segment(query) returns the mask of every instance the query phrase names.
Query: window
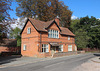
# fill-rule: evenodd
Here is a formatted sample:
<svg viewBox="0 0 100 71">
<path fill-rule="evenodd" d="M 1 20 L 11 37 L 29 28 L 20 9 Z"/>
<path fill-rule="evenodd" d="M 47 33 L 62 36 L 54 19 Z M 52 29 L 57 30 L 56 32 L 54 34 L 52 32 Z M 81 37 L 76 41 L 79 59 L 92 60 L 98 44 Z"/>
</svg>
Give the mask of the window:
<svg viewBox="0 0 100 71">
<path fill-rule="evenodd" d="M 30 34 L 31 32 L 31 28 L 27 28 L 27 34 Z"/>
<path fill-rule="evenodd" d="M 60 45 L 59 47 L 59 51 L 62 52 L 63 52 L 63 45 Z"/>
<path fill-rule="evenodd" d="M 70 40 L 70 36 L 68 36 L 68 40 Z"/>
<path fill-rule="evenodd" d="M 26 48 L 26 45 L 24 44 L 23 49 L 25 52 Z"/>
<path fill-rule="evenodd" d="M 42 52 L 44 53 L 45 52 L 49 52 L 49 49 L 48 44 L 42 44 Z"/>
<path fill-rule="evenodd" d="M 72 45 L 68 45 L 68 51 L 72 51 Z"/>
<path fill-rule="evenodd" d="M 59 38 L 59 31 L 55 30 L 50 30 L 52 29 L 48 30 L 48 37 L 51 38 Z"/>
</svg>

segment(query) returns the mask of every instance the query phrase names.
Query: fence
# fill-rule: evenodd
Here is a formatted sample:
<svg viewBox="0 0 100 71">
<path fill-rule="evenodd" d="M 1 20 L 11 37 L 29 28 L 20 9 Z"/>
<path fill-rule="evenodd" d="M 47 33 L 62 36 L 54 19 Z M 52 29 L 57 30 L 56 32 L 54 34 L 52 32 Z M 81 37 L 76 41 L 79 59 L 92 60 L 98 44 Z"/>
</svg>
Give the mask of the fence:
<svg viewBox="0 0 100 71">
<path fill-rule="evenodd" d="M 100 49 L 96 48 L 85 48 L 81 49 L 83 48 L 78 48 L 78 51 L 85 50 L 83 51 L 90 52 L 100 52 Z"/>
</svg>

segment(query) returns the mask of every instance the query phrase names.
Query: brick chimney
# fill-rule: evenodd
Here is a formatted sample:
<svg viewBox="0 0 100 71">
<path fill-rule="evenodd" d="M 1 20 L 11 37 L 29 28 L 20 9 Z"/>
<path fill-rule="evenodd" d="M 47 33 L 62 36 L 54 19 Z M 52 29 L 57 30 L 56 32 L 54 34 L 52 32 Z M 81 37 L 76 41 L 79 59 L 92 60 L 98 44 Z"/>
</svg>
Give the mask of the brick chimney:
<svg viewBox="0 0 100 71">
<path fill-rule="evenodd" d="M 55 19 L 55 20 L 57 23 L 59 27 L 59 18 L 57 16 Z"/>
</svg>

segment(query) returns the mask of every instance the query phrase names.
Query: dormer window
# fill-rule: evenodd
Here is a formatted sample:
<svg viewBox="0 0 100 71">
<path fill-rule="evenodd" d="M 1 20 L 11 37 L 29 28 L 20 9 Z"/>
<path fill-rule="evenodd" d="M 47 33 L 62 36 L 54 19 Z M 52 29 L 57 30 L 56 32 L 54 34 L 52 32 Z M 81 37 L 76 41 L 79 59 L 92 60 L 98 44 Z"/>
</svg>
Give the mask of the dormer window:
<svg viewBox="0 0 100 71">
<path fill-rule="evenodd" d="M 31 27 L 27 28 L 27 34 L 30 34 L 31 32 L 31 28 L 29 28 Z"/>
<path fill-rule="evenodd" d="M 70 36 L 68 36 L 68 40 L 70 40 Z"/>
<path fill-rule="evenodd" d="M 49 29 L 48 32 L 48 37 L 51 38 L 59 38 L 59 31 L 57 30 L 53 30 Z"/>
</svg>

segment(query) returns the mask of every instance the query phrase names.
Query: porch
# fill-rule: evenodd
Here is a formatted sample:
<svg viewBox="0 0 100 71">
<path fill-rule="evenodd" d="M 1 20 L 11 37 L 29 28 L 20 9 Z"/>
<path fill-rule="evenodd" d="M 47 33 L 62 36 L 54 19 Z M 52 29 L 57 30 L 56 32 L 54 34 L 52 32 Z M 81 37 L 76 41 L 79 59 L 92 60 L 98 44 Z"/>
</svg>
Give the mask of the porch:
<svg viewBox="0 0 100 71">
<path fill-rule="evenodd" d="M 57 43 L 50 43 L 50 53 L 52 54 L 60 52 L 63 52 L 63 43 L 62 45 Z"/>
</svg>

